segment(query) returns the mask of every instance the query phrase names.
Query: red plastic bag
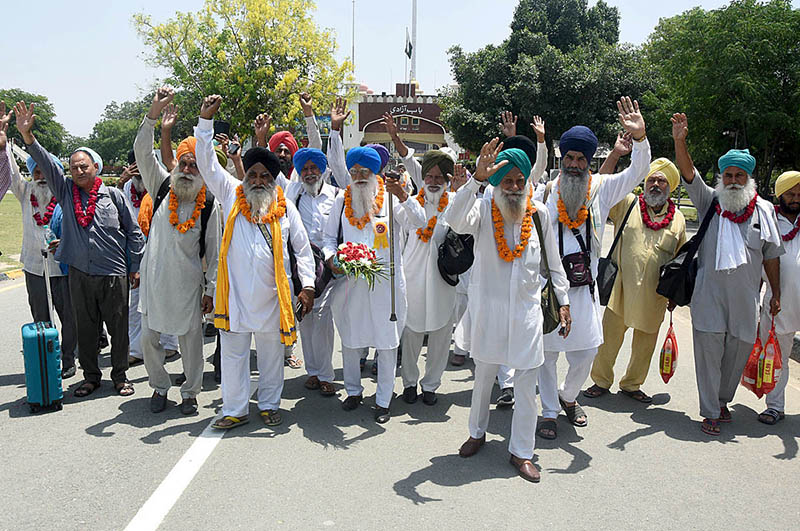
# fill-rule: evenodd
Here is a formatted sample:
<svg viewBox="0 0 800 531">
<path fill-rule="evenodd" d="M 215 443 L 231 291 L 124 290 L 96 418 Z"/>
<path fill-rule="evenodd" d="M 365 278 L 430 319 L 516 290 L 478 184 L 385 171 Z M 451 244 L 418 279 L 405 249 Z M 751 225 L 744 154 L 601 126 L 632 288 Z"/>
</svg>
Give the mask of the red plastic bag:
<svg viewBox="0 0 800 531">
<path fill-rule="evenodd" d="M 673 327 L 672 318 L 672 312 L 670 312 L 670 326 L 660 353 L 659 368 L 660 374 L 664 383 L 668 383 L 671 378 L 674 374 L 677 366 L 678 350 L 677 342 Z"/>
<path fill-rule="evenodd" d="M 755 393 L 759 399 L 764 395 L 761 385 L 761 376 L 759 372 L 760 359 L 763 353 L 763 349 L 760 337 L 760 324 L 757 330 L 757 337 L 750 355 L 745 366 L 741 379 L 741 385 Z"/>
<path fill-rule="evenodd" d="M 760 365 L 761 387 L 764 395 L 770 393 L 775 387 L 780 377 L 782 366 L 782 355 L 780 347 L 776 337 L 774 322 L 773 317 L 772 326 L 766 343 L 764 346 L 762 355 L 760 357 L 761 362 Z"/>
</svg>

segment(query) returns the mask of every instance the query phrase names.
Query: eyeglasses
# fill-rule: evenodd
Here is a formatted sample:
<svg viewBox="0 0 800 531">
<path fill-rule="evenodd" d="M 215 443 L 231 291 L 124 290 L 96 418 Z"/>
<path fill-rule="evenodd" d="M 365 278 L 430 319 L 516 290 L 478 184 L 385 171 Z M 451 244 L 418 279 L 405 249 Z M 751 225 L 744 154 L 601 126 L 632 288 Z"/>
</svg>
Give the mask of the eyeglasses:
<svg viewBox="0 0 800 531">
<path fill-rule="evenodd" d="M 373 172 L 368 168 L 361 168 L 359 169 L 355 168 L 351 168 L 349 171 L 350 175 L 354 177 L 359 176 L 359 175 L 364 178 L 368 178 Z"/>
</svg>

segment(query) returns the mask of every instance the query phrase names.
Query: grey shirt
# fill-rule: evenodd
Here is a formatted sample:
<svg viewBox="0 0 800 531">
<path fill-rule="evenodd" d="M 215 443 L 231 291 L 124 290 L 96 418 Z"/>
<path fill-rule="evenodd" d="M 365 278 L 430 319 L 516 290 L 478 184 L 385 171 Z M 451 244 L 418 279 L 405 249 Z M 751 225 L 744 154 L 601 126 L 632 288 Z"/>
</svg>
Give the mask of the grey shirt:
<svg viewBox="0 0 800 531">
<path fill-rule="evenodd" d="M 50 188 L 63 210 L 62 235 L 62 242 L 56 253 L 56 260 L 65 263 L 89 275 L 100 276 L 124 276 L 128 273 L 138 272 L 144 246 L 144 238 L 131 210 L 126 204 L 119 190 L 101 185 L 98 192 L 95 215 L 89 226 L 84 228 L 79 225 L 75 216 L 73 202 L 73 180 L 64 176 L 62 168 L 56 164 L 37 141 L 27 147 L 29 152 L 43 173 Z M 89 195 L 79 188 L 82 206 L 85 208 Z"/>
<path fill-rule="evenodd" d="M 733 271 L 716 271 L 716 253 L 719 225 L 719 216 L 714 214 L 698 252 L 698 271 L 691 306 L 692 326 L 697 330 L 706 332 L 727 333 L 745 342 L 755 342 L 759 310 L 759 298 L 761 275 L 764 260 L 775 259 L 785 253 L 783 246 L 761 240 L 759 208 L 748 220 L 738 225 L 747 248 L 747 262 Z M 707 185 L 695 169 L 695 177 L 691 184 L 684 182 L 690 198 L 697 209 L 698 221 L 702 221 L 716 194 L 714 189 Z M 767 211 L 772 212 L 772 207 L 768 206 Z M 759 197 L 758 202 L 765 201 Z"/>
</svg>

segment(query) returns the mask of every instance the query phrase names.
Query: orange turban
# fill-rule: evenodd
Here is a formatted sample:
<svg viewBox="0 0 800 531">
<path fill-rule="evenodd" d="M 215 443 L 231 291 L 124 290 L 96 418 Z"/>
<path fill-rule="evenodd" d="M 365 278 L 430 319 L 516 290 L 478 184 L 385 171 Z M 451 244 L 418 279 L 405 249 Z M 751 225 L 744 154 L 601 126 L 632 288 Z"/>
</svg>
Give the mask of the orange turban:
<svg viewBox="0 0 800 531">
<path fill-rule="evenodd" d="M 287 131 L 281 131 L 276 133 L 269 139 L 268 144 L 270 151 L 275 152 L 278 147 L 283 144 L 288 148 L 292 156 L 299 150 L 297 142 L 291 133 Z"/>
<path fill-rule="evenodd" d="M 182 156 L 188 153 L 196 154 L 196 146 L 197 140 L 194 136 L 190 136 L 185 139 L 181 141 L 177 148 L 176 153 L 176 157 L 179 162 Z"/>
</svg>

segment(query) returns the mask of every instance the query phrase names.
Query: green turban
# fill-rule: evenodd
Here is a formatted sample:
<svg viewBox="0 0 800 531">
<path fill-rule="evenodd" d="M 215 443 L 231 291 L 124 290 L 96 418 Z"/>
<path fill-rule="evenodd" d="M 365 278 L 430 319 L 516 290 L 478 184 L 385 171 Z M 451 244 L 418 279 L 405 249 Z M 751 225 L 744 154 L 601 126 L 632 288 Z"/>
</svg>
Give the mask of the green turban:
<svg viewBox="0 0 800 531">
<path fill-rule="evenodd" d="M 423 179 L 434 166 L 438 166 L 445 178 L 449 181 L 448 174 L 452 175 L 454 172 L 454 161 L 449 155 L 442 151 L 438 150 L 430 150 L 425 153 L 421 162 Z"/>
<path fill-rule="evenodd" d="M 525 152 L 518 148 L 512 148 L 501 151 L 497 157 L 495 163 L 496 164 L 507 160 L 508 162 L 492 175 L 489 179 L 489 183 L 493 186 L 498 186 L 503 179 L 513 167 L 517 167 L 522 173 L 526 183 L 529 177 L 532 168 L 530 160 Z"/>
</svg>

